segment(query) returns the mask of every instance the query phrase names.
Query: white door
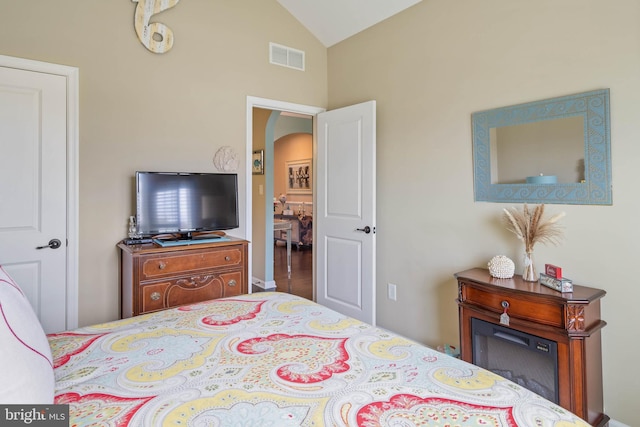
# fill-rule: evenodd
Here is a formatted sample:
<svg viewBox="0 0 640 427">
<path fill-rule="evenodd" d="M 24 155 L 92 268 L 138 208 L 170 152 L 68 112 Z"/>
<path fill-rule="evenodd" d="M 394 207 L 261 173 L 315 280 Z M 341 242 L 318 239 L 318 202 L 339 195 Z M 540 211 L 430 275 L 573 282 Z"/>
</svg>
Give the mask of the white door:
<svg viewBox="0 0 640 427">
<path fill-rule="evenodd" d="M 67 255 L 67 199 L 66 195 L 67 153 L 67 95 L 66 78 L 62 76 L 4 67 L 0 67 L 0 207 L 0 265 L 15 279 L 27 296 L 47 333 L 66 329 L 67 301 L 66 281 Z M 60 241 L 60 247 L 53 249 L 56 239 Z"/>
<path fill-rule="evenodd" d="M 375 213 L 376 197 L 376 104 L 374 100 L 364 103 L 318 114 L 316 170 L 316 215 L 313 226 L 317 228 L 314 250 L 316 254 L 316 301 L 344 314 L 375 325 L 375 264 L 376 250 L 375 235 L 376 217 Z"/>
</svg>

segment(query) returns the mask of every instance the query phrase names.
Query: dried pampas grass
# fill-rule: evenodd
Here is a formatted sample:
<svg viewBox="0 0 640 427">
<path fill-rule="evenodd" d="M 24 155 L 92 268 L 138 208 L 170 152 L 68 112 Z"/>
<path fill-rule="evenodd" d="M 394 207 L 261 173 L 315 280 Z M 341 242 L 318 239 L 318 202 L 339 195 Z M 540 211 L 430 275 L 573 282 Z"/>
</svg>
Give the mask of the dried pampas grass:
<svg viewBox="0 0 640 427">
<path fill-rule="evenodd" d="M 563 232 L 562 227 L 557 223 L 561 218 L 565 216 L 564 212 L 555 215 L 547 219 L 543 219 L 545 204 L 538 205 L 532 211 L 525 203 L 522 212 L 513 207 L 509 209 L 504 208 L 504 219 L 507 225 L 507 229 L 515 234 L 525 245 L 525 251 L 528 253 L 532 252 L 535 244 L 538 243 L 546 244 L 547 243 L 558 244 L 562 238 Z"/>
</svg>

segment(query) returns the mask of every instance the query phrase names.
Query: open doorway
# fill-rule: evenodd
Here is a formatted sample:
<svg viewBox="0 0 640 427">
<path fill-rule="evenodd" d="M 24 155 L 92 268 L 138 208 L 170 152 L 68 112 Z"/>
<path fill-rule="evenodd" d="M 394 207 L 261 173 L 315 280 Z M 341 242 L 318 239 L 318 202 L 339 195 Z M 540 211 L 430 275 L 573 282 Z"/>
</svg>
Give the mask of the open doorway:
<svg viewBox="0 0 640 427">
<path fill-rule="evenodd" d="M 257 174 L 253 169 L 253 163 L 249 165 L 247 180 L 247 235 L 251 241 L 250 262 L 251 291 L 272 290 L 287 292 L 313 299 L 313 267 L 314 263 L 313 244 L 314 185 L 313 158 L 313 117 L 324 109 L 257 98 L 247 97 L 247 152 L 255 158 L 262 158 L 263 172 Z M 287 257 L 286 236 L 281 230 L 274 230 L 274 220 L 291 222 L 291 255 Z"/>
<path fill-rule="evenodd" d="M 268 195 L 273 194 L 273 182 L 268 179 L 252 180 L 252 155 L 254 139 L 253 132 L 265 127 L 256 127 L 253 118 L 254 108 L 272 110 L 266 126 L 264 142 L 273 141 L 273 125 L 280 112 L 287 111 L 310 115 L 314 117 L 313 162 L 312 173 L 314 226 L 313 231 L 313 300 L 337 311 L 371 324 L 375 324 L 376 272 L 375 268 L 376 248 L 376 227 L 375 223 L 376 189 L 375 182 L 376 172 L 376 102 L 372 100 L 326 112 L 322 109 L 247 96 L 246 217 L 246 235 L 252 240 L 249 253 L 249 278 L 258 277 L 252 261 L 261 247 L 271 251 L 272 245 L 264 243 L 273 239 L 273 222 L 265 212 L 273 208 L 273 199 Z M 264 152 L 264 169 L 273 169 L 273 150 L 266 144 Z M 253 210 L 260 207 L 265 211 L 261 215 L 267 219 L 255 221 Z M 271 258 L 265 256 L 269 261 L 263 264 L 263 268 L 272 268 Z M 254 198 L 254 193 L 262 196 L 261 200 Z M 262 228 L 262 232 L 256 232 L 255 226 Z M 255 287 L 253 281 L 250 285 L 250 291 Z"/>
<path fill-rule="evenodd" d="M 273 205 L 274 239 L 273 256 L 273 276 L 277 292 L 286 292 L 309 299 L 313 299 L 313 198 L 312 172 L 313 158 L 313 117 L 304 115 L 281 112 L 275 124 L 274 130 Z"/>
</svg>

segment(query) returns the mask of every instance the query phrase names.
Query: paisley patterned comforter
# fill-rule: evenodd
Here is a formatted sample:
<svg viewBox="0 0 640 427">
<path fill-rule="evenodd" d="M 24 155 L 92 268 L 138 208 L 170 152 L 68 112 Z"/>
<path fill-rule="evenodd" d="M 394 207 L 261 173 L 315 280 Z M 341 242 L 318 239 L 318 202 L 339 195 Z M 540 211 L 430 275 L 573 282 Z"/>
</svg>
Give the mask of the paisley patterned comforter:
<svg viewBox="0 0 640 427">
<path fill-rule="evenodd" d="M 56 403 L 70 403 L 71 425 L 156 426 L 415 426 L 589 426 L 569 412 L 496 375 L 386 331 L 346 317 L 307 300 L 286 294 L 256 293 L 187 306 L 49 336 L 55 364 Z"/>
</svg>

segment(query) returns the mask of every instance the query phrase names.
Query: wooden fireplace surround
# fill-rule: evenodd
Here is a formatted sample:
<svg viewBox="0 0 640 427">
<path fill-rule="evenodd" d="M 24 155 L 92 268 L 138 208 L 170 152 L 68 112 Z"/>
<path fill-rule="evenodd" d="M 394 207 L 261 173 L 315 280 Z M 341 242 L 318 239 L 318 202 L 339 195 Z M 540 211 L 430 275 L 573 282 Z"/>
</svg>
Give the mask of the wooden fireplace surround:
<svg viewBox="0 0 640 427">
<path fill-rule="evenodd" d="M 508 302 L 509 328 L 555 341 L 558 349 L 558 379 L 559 405 L 584 419 L 594 426 L 605 427 L 610 419 L 603 412 L 601 330 L 607 323 L 600 319 L 600 300 L 607 293 L 602 290 L 573 284 L 573 293 L 561 293 L 534 282 L 523 281 L 519 274 L 509 279 L 493 278 L 486 269 L 477 268 L 455 273 L 458 283 L 458 299 L 460 330 L 461 358 L 472 364 L 473 352 L 473 340 L 471 330 L 471 318 L 477 318 L 500 326 L 500 316 L 504 313 L 503 301 Z"/>
</svg>

